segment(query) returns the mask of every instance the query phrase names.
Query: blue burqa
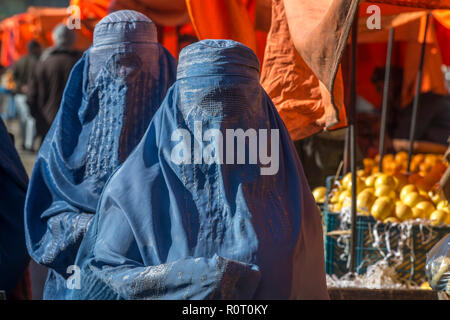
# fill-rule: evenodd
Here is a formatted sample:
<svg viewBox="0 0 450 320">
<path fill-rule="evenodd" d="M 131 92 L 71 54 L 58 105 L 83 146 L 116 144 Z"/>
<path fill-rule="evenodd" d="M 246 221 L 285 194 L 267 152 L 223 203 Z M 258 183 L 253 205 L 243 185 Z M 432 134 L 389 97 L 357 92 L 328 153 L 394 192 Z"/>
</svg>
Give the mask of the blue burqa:
<svg viewBox="0 0 450 320">
<path fill-rule="evenodd" d="M 171 54 L 157 42 L 156 26 L 144 15 L 134 11 L 125 10 L 115 12 L 102 19 L 95 27 L 93 45 L 74 66 L 65 89 L 60 109 L 52 126 L 39 152 L 31 178 L 25 206 L 25 223 L 28 251 L 35 261 L 50 268 L 44 292 L 44 299 L 65 299 L 68 286 L 67 280 L 76 274 L 76 268 L 72 267 L 82 238 L 95 212 L 100 195 L 106 182 L 112 173 L 127 157 L 141 139 L 154 114 L 159 107 L 169 87 L 175 80 L 176 64 Z"/>
<path fill-rule="evenodd" d="M 28 181 L 28 177 L 11 139 L 2 120 L 0 118 L 0 290 L 5 292 L 8 298 L 18 284 L 26 269 L 30 258 L 27 252 L 25 242 L 23 210 Z"/>
<path fill-rule="evenodd" d="M 328 298 L 326 289 L 322 233 L 320 217 L 305 178 L 301 164 L 289 135 L 273 104 L 259 83 L 259 64 L 254 52 L 242 44 L 229 40 L 204 40 L 186 47 L 181 53 L 177 73 L 177 80 L 168 93 L 141 141 L 131 155 L 109 180 L 101 197 L 96 215 L 81 245 L 76 262 L 81 269 L 81 288 L 72 290 L 73 299 L 249 299 Z M 241 142 L 236 137 L 234 147 L 225 146 L 226 132 L 240 129 Z M 266 159 L 272 151 L 272 163 Z"/>
</svg>

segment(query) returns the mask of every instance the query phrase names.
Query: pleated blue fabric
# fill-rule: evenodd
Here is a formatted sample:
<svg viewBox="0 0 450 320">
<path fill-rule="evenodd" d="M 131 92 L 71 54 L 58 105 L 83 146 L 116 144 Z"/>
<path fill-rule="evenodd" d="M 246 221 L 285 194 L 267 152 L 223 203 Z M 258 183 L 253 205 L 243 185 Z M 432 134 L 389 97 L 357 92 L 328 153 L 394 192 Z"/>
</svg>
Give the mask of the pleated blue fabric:
<svg viewBox="0 0 450 320">
<path fill-rule="evenodd" d="M 112 174 L 128 156 L 139 142 L 170 86 L 176 79 L 176 63 L 170 53 L 158 43 L 155 24 L 143 14 L 129 10 L 113 12 L 101 20 L 95 27 L 93 45 L 73 68 L 64 92 L 60 110 L 39 152 L 31 178 L 25 206 L 25 223 L 28 251 L 35 261 L 50 268 L 44 292 L 44 299 L 65 299 L 68 288 L 67 280 L 77 269 L 72 267 L 82 238 L 96 210 L 98 200 L 106 182 Z"/>
<path fill-rule="evenodd" d="M 28 177 L 17 152 L 2 120 L 0 118 L 0 290 L 5 291 L 8 298 L 18 284 L 20 279 L 23 275 L 30 259 L 26 249 L 24 229 L 24 218 L 23 214 L 25 198 L 28 182 Z"/>
<path fill-rule="evenodd" d="M 154 117 L 142 140 L 131 155 L 109 180 L 101 197 L 96 215 L 81 245 L 76 262 L 81 271 L 81 288 L 72 290 L 72 299 L 327 299 L 321 220 L 291 139 L 272 102 L 259 83 L 259 63 L 251 48 L 230 40 L 204 40 L 182 49 L 178 65 L 177 78 Z M 230 132 L 236 133 L 231 144 L 225 143 Z"/>
</svg>

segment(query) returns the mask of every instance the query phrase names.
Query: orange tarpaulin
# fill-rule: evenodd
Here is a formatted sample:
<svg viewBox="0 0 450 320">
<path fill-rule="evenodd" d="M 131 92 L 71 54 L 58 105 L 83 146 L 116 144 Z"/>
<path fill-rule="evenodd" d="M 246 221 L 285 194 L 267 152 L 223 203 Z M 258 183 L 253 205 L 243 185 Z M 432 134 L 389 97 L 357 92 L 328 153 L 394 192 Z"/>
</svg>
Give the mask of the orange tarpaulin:
<svg viewBox="0 0 450 320">
<path fill-rule="evenodd" d="M 189 21 L 189 15 L 186 6 L 185 0 L 115 0 L 111 0 L 109 8 L 109 12 L 118 10 L 127 9 L 138 11 L 146 15 L 156 23 L 161 26 L 179 26 L 183 25 Z M 209 3 L 210 0 L 206 1 Z"/>
<path fill-rule="evenodd" d="M 230 39 L 241 42 L 251 48 L 257 55 L 262 65 L 263 60 L 267 34 L 270 22 L 270 0 L 212 0 L 208 1 L 198 0 L 186 0 L 188 11 L 198 39 Z"/>
<path fill-rule="evenodd" d="M 138 11 L 146 15 L 156 23 L 159 27 L 159 41 L 176 57 L 178 56 L 179 46 L 179 32 L 194 33 L 189 23 L 189 15 L 186 7 L 185 0 L 173 0 L 169 1 L 165 0 L 71 0 L 71 5 L 80 7 L 81 25 L 81 32 L 92 42 L 94 28 L 96 23 L 109 13 L 119 10 L 129 9 Z"/>
<path fill-rule="evenodd" d="M 344 102 L 343 82 L 339 64 L 346 42 L 350 28 L 349 23 L 357 9 L 357 3 L 344 0 L 335 1 L 327 0 L 320 0 L 304 2 L 299 0 L 272 0 L 272 22 L 267 41 L 264 64 L 261 79 L 262 85 L 274 102 L 293 139 L 298 140 L 319 132 L 326 128 L 341 127 L 346 125 Z"/>
<path fill-rule="evenodd" d="M 62 22 L 64 18 L 68 16 L 66 8 L 45 8 L 30 7 L 26 13 L 15 15 L 0 22 L 0 26 L 2 38 L 1 64 L 9 66 L 26 53 L 28 42 L 33 39 L 37 40 L 43 46 L 50 46 L 52 42 L 51 32 L 58 23 Z"/>
<path fill-rule="evenodd" d="M 27 14 L 19 14 L 6 19 L 1 22 L 0 26 L 2 37 L 2 49 L 0 57 L 0 63 L 5 66 L 10 66 L 15 60 L 19 59 L 22 55 L 26 53 L 26 45 L 33 37 L 30 26 L 27 22 Z"/>
<path fill-rule="evenodd" d="M 245 5 L 242 0 L 212 0 L 208 1 L 196 0 L 186 0 L 189 13 L 192 18 L 193 25 L 199 39 L 205 39 L 209 38 L 218 39 L 232 39 L 241 42 L 257 52 L 255 28 Z"/>
</svg>

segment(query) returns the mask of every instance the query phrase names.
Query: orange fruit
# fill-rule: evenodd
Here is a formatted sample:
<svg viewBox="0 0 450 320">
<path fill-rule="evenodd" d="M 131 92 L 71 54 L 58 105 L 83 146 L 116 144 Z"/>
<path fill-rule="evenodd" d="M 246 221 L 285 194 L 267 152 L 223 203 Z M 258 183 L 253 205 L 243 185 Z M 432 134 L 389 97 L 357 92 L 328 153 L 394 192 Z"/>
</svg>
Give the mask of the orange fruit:
<svg viewBox="0 0 450 320">
<path fill-rule="evenodd" d="M 323 203 L 325 200 L 326 192 L 326 188 L 322 186 L 316 188 L 312 191 L 313 195 L 314 198 L 317 203 Z"/>
<path fill-rule="evenodd" d="M 412 209 L 412 218 L 415 219 L 424 219 L 425 217 L 424 211 L 422 209 L 415 207 L 413 208 Z"/>
<path fill-rule="evenodd" d="M 402 203 L 398 203 L 395 207 L 395 215 L 400 221 L 404 221 L 413 218 L 413 214 L 412 209 L 408 206 Z"/>
<path fill-rule="evenodd" d="M 402 163 L 407 161 L 408 157 L 408 156 L 407 152 L 403 151 L 398 152 L 395 156 L 395 160 L 396 162 L 401 164 Z"/>
<path fill-rule="evenodd" d="M 419 202 L 423 201 L 424 199 L 419 193 L 415 192 L 411 192 L 406 195 L 403 200 L 403 203 L 411 207 L 411 208 L 416 206 Z"/>
<path fill-rule="evenodd" d="M 381 197 L 377 199 L 376 199 L 371 209 L 371 213 L 374 218 L 380 220 L 384 220 L 393 214 L 393 209 L 394 207 L 392 199 L 388 197 Z"/>
<path fill-rule="evenodd" d="M 395 200 L 396 196 L 396 194 L 393 187 L 386 185 L 381 185 L 375 189 L 375 196 L 378 197 L 387 196 L 394 200 Z"/>
<path fill-rule="evenodd" d="M 376 161 L 375 163 L 374 159 L 368 158 L 364 158 L 363 160 L 363 164 L 365 169 L 370 169 L 376 166 Z"/>
<path fill-rule="evenodd" d="M 416 207 L 423 210 L 424 214 L 425 219 L 426 218 L 430 216 L 432 212 L 433 212 L 436 210 L 433 204 L 429 201 L 421 201 L 414 207 Z"/>
<path fill-rule="evenodd" d="M 430 216 L 431 224 L 434 225 L 438 225 L 442 223 L 445 224 L 450 224 L 450 215 L 445 212 L 446 211 L 440 210 L 435 210 Z"/>
<path fill-rule="evenodd" d="M 405 185 L 401 190 L 400 195 L 400 199 L 403 201 L 406 195 L 412 192 L 418 192 L 418 190 L 416 186 L 412 184 L 407 184 L 409 185 Z"/>
<path fill-rule="evenodd" d="M 376 179 L 374 184 L 375 188 L 377 188 L 382 185 L 385 185 L 395 188 L 395 181 L 393 177 L 384 173 L 381 173 Z"/>
<path fill-rule="evenodd" d="M 364 190 L 357 196 L 357 210 L 363 212 L 370 212 L 370 210 L 375 200 L 375 197 L 372 192 Z"/>
</svg>

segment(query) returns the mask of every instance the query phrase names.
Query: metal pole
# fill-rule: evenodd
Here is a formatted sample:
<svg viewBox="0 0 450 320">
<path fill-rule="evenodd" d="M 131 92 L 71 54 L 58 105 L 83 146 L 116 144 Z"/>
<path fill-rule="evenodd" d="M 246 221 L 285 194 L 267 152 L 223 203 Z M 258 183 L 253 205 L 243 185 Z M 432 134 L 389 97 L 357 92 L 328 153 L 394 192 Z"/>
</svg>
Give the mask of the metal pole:
<svg viewBox="0 0 450 320">
<path fill-rule="evenodd" d="M 352 175 L 352 188 L 351 192 L 352 196 L 351 207 L 351 226 L 352 234 L 351 238 L 350 269 L 351 272 L 356 272 L 356 254 L 357 232 L 357 210 L 356 201 L 357 196 L 356 153 L 356 92 L 357 48 L 358 22 L 358 14 L 356 14 L 353 22 L 351 38 L 352 54 L 350 91 L 350 115 L 349 119 L 350 137 L 350 164 Z"/>
<path fill-rule="evenodd" d="M 385 139 L 387 116 L 388 106 L 389 90 L 390 80 L 390 76 L 392 57 L 393 45 L 394 41 L 395 29 L 391 28 L 389 33 L 388 52 L 387 50 L 386 66 L 383 95 L 382 109 L 381 120 L 380 137 L 379 148 L 379 156 L 380 160 L 379 165 L 379 172 L 383 172 L 383 160 L 385 148 Z"/>
<path fill-rule="evenodd" d="M 422 77 L 423 73 L 424 61 L 426 49 L 426 38 L 428 30 L 430 18 L 431 13 L 428 13 L 426 21 L 424 36 L 421 49 L 420 63 L 418 72 L 417 76 L 416 87 L 415 95 L 413 104 L 412 117 L 410 131 L 409 140 L 408 161 L 407 170 L 410 174 L 410 169 L 412 156 L 416 130 L 417 118 L 420 96 L 422 84 Z"/>
<path fill-rule="evenodd" d="M 349 159 L 350 158 L 349 154 L 350 147 L 349 149 L 350 143 L 350 128 L 348 127 L 346 128 L 345 137 L 344 150 L 343 169 L 343 175 L 347 174 L 350 170 Z"/>
</svg>

